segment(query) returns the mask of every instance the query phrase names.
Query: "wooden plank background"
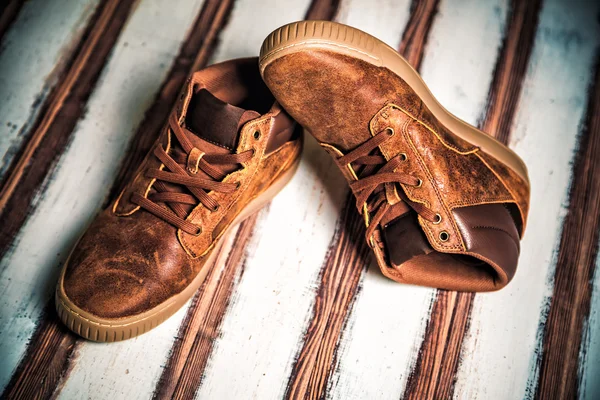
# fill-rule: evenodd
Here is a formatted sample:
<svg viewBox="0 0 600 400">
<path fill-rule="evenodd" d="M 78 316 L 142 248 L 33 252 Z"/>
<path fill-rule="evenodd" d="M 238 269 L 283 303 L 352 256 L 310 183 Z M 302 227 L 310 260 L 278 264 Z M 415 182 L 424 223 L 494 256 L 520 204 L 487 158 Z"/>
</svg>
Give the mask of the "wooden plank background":
<svg viewBox="0 0 600 400">
<path fill-rule="evenodd" d="M 284 2 L 279 0 L 10 0 L 0 6 L 0 376 L 3 398 L 86 398 L 103 399 L 192 398 L 431 399 L 600 398 L 600 255 L 600 3 L 586 0 L 297 0 Z M 330 158 L 308 137 L 299 172 L 279 196 L 228 236 L 206 282 L 191 302 L 157 329 L 135 339 L 112 344 L 87 343 L 65 330 L 55 316 L 52 295 L 61 264 L 73 243 L 102 207 L 111 200 L 147 151 L 168 114 L 185 79 L 192 71 L 229 58 L 256 55 L 264 36 L 284 23 L 307 18 L 336 20 L 363 29 L 398 49 L 419 71 L 438 99 L 453 113 L 493 135 L 516 150 L 529 166 L 532 188 L 532 208 L 515 281 L 500 292 L 474 295 L 401 285 L 382 277 L 363 240 L 364 230 L 344 180 Z"/>
</svg>

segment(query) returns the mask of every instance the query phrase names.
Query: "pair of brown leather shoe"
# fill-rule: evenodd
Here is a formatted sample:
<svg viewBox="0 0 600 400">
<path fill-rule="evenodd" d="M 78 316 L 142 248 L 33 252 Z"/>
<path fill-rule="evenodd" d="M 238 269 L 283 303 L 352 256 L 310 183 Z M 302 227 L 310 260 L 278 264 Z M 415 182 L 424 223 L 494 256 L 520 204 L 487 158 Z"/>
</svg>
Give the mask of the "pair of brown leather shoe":
<svg viewBox="0 0 600 400">
<path fill-rule="evenodd" d="M 529 205 L 529 183 L 525 164 L 510 149 L 449 113 L 438 103 L 414 69 L 388 45 L 357 29 L 331 22 L 305 21 L 282 26 L 265 39 L 258 59 L 231 60 L 194 73 L 152 150 L 114 204 L 98 216 L 70 255 L 57 285 L 56 304 L 59 316 L 70 329 L 91 340 L 110 341 L 130 338 L 153 328 L 179 309 L 197 291 L 218 251 L 220 240 L 227 231 L 267 203 L 290 179 L 299 163 L 302 147 L 302 127 L 309 131 L 336 161 L 350 185 L 367 228 L 366 238 L 384 275 L 396 281 L 461 291 L 489 291 L 503 288 L 514 276 Z"/>
</svg>

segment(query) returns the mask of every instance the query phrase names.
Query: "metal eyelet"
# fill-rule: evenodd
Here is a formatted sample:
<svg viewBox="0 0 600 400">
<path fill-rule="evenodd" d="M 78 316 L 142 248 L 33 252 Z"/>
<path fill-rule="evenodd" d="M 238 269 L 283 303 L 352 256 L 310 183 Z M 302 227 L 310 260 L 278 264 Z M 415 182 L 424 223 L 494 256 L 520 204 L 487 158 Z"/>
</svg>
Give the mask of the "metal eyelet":
<svg viewBox="0 0 600 400">
<path fill-rule="evenodd" d="M 409 157 L 405 154 L 407 153 L 400 153 L 399 156 L 400 161 L 406 161 L 408 158 Z"/>
<path fill-rule="evenodd" d="M 211 212 L 215 212 L 219 210 L 220 206 L 217 204 L 213 209 L 212 207 Z"/>
<path fill-rule="evenodd" d="M 450 236 L 448 232 L 446 231 L 441 231 L 439 234 L 439 239 L 443 242 L 445 242 L 449 240 Z"/>
<path fill-rule="evenodd" d="M 253 136 L 255 140 L 259 140 L 261 136 L 261 132 L 259 131 L 255 131 L 253 135 Z"/>
<path fill-rule="evenodd" d="M 387 127 L 386 130 L 387 131 L 389 136 L 393 136 L 395 134 L 395 130 L 391 127 Z"/>
<path fill-rule="evenodd" d="M 435 225 L 437 225 L 441 223 L 442 221 L 442 217 L 439 213 L 437 214 L 436 215 L 436 220 L 432 222 Z"/>
<path fill-rule="evenodd" d="M 235 181 L 236 189 L 236 190 L 240 188 L 241 186 L 241 182 L 237 181 L 236 183 Z"/>
<path fill-rule="evenodd" d="M 193 233 L 190 235 L 195 236 L 199 236 L 202 232 L 202 227 L 198 226 L 197 225 L 197 229 L 196 233 Z"/>
<path fill-rule="evenodd" d="M 413 187 L 417 187 L 417 188 L 422 186 L 423 182 L 419 177 L 418 179 L 418 183 Z"/>
</svg>

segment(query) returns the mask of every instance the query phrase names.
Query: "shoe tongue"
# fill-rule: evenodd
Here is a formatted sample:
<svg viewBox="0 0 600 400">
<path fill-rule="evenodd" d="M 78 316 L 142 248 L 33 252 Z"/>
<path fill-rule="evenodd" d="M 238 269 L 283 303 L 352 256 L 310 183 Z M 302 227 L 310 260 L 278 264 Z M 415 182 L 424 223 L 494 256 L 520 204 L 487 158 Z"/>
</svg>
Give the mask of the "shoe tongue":
<svg viewBox="0 0 600 400">
<path fill-rule="evenodd" d="M 419 224 L 417 214 L 411 210 L 394 219 L 382 227 L 383 238 L 390 263 L 394 266 L 398 266 L 415 257 L 428 254 L 434 251 Z"/>
<path fill-rule="evenodd" d="M 260 116 L 257 112 L 234 106 L 224 102 L 214 96 L 207 89 L 203 89 L 192 96 L 186 114 L 185 121 L 186 129 L 203 140 L 231 150 L 236 149 L 240 128 L 247 122 Z"/>
</svg>

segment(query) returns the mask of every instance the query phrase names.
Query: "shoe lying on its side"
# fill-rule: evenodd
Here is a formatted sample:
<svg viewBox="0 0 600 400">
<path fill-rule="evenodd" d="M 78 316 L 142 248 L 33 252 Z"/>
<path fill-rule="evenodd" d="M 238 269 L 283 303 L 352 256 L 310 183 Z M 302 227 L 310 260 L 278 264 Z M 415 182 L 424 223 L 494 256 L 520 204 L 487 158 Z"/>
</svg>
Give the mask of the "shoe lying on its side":
<svg viewBox="0 0 600 400">
<path fill-rule="evenodd" d="M 74 248 L 62 272 L 56 291 L 56 305 L 59 316 L 70 329 L 89 340 L 110 341 L 127 339 L 145 332 L 161 323 L 190 299 L 205 277 L 218 251 L 220 240 L 228 230 L 265 205 L 291 178 L 299 161 L 302 145 L 301 131 L 276 102 L 260 78 L 257 58 L 230 61 L 211 66 L 193 75 L 170 117 L 161 135 L 139 168 L 134 179 L 129 183 L 114 204 L 100 214 Z"/>
<path fill-rule="evenodd" d="M 515 153 L 491 137 L 451 115 L 437 102 L 414 69 L 394 50 L 377 39 L 359 30 L 333 22 L 305 21 L 282 26 L 266 38 L 261 49 L 260 68 L 264 81 L 287 112 L 309 131 L 334 158 L 346 177 L 356 198 L 357 207 L 367 226 L 366 240 L 372 248 L 383 273 L 396 281 L 447 289 L 469 291 L 491 291 L 504 287 L 515 274 L 519 252 L 519 241 L 525 227 L 529 204 L 529 184 L 526 167 Z"/>
</svg>

